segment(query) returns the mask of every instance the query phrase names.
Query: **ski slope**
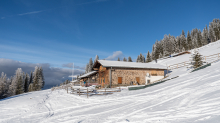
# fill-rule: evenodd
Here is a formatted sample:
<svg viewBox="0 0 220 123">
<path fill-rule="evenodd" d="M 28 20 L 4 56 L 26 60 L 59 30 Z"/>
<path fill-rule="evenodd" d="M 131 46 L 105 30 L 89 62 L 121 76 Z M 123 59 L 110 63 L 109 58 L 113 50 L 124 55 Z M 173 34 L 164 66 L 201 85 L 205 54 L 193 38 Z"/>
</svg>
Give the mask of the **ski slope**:
<svg viewBox="0 0 220 123">
<path fill-rule="evenodd" d="M 151 87 L 140 90 L 132 91 L 124 91 L 112 94 L 113 95 L 92 96 L 87 99 L 86 96 L 80 96 L 69 94 L 67 94 L 65 90 L 58 90 L 54 91 L 46 90 L 37 92 L 33 92 L 19 95 L 13 97 L 0 100 L 0 123 L 52 123 L 58 123 L 62 122 L 69 123 L 125 123 L 129 122 L 134 123 L 205 123 L 209 122 L 212 123 L 219 123 L 220 119 L 220 62 L 215 62 L 210 67 L 191 73 L 185 68 L 176 69 L 172 71 L 171 76 L 175 76 L 178 75 L 179 77 Z M 219 41 L 201 48 L 199 52 L 203 55 L 209 55 L 217 53 L 220 53 L 220 46 Z M 158 61 L 159 64 L 175 64 L 187 60 L 191 55 L 184 55 L 182 56 L 176 57 L 164 60 Z"/>
</svg>

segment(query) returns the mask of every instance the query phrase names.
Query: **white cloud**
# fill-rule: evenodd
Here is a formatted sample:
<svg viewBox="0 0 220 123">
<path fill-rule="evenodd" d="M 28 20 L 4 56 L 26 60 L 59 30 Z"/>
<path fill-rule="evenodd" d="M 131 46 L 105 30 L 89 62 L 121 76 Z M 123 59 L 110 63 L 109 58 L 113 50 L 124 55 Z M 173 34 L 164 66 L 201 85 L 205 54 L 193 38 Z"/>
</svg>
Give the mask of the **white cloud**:
<svg viewBox="0 0 220 123">
<path fill-rule="evenodd" d="M 64 82 L 67 77 L 72 74 L 72 69 L 56 68 L 50 66 L 50 64 L 46 63 L 38 63 L 36 64 L 32 63 L 28 63 L 17 61 L 10 59 L 8 59 L 0 58 L 0 73 L 2 72 L 6 73 L 8 78 L 9 78 L 15 74 L 15 70 L 18 68 L 22 68 L 22 72 L 23 71 L 26 73 L 30 74 L 31 70 L 33 73 L 35 66 L 42 66 L 45 79 L 45 86 L 44 88 L 46 89 L 61 83 Z M 83 71 L 85 70 L 81 70 L 77 69 L 78 70 L 74 70 L 74 74 L 77 75 L 78 75 L 85 72 Z M 70 77 L 69 79 L 71 79 Z"/>
<path fill-rule="evenodd" d="M 121 60 L 122 59 L 124 55 L 123 55 L 122 51 L 115 51 L 115 53 L 114 51 L 112 55 L 107 57 L 106 60 L 114 60 L 118 59 L 118 56 Z"/>
</svg>

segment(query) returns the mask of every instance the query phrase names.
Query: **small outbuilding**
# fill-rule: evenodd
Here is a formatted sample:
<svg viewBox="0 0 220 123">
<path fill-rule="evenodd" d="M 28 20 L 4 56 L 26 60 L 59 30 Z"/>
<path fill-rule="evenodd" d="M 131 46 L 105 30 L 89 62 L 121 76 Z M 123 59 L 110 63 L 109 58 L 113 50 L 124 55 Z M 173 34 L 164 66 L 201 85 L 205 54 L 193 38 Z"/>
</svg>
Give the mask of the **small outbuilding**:
<svg viewBox="0 0 220 123">
<path fill-rule="evenodd" d="M 96 85 L 97 82 L 98 84 L 98 78 L 97 80 L 98 76 L 98 73 L 97 75 L 98 71 L 92 71 L 90 72 L 89 72 L 83 75 L 78 77 L 80 81 L 80 85 L 83 86 L 81 85 L 85 86 Z"/>
<path fill-rule="evenodd" d="M 182 52 L 174 55 L 172 56 L 175 57 L 186 54 L 191 54 L 191 52 L 187 51 Z"/>
<path fill-rule="evenodd" d="M 147 84 L 161 79 L 164 78 L 164 71 L 167 69 L 166 66 L 161 65 L 157 64 L 147 63 L 127 62 L 121 61 L 115 61 L 101 60 L 97 60 L 94 64 L 93 69 L 97 71 L 98 77 L 98 83 L 102 85 L 102 87 L 124 85 L 138 84 L 141 85 Z"/>
</svg>

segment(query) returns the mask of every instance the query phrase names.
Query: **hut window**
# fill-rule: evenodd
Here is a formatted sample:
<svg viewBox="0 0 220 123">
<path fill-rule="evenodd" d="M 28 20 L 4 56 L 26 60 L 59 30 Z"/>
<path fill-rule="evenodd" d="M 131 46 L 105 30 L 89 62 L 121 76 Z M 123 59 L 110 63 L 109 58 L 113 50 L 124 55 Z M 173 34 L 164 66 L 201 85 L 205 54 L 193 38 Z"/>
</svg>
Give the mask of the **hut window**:
<svg viewBox="0 0 220 123">
<path fill-rule="evenodd" d="M 118 77 L 118 84 L 122 84 L 122 77 Z"/>
</svg>

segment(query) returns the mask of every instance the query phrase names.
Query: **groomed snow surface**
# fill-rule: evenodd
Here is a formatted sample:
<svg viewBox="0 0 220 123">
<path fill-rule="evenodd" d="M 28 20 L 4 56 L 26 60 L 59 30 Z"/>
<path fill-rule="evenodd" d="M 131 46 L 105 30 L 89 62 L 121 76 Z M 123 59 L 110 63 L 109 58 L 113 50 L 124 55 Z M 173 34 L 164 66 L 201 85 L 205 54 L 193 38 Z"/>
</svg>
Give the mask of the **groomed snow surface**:
<svg viewBox="0 0 220 123">
<path fill-rule="evenodd" d="M 141 90 L 131 91 L 123 90 L 122 92 L 118 92 L 111 95 L 92 96 L 87 99 L 84 95 L 80 96 L 69 94 L 67 94 L 65 90 L 59 90 L 53 91 L 47 90 L 23 94 L 0 100 L 0 122 L 5 123 L 20 123 L 18 122 L 27 123 L 58 123 L 62 122 L 69 123 L 125 123 L 129 122 L 136 123 L 211 123 L 219 123 L 220 119 L 220 62 L 215 62 L 210 67 L 191 73 L 185 68 L 181 68 L 172 71 L 171 75 L 175 76 L 178 75 L 181 77 L 167 81 L 164 83 L 149 87 Z M 220 53 L 220 43 L 215 41 L 215 44 L 206 46 L 200 49 L 202 55 L 209 55 L 217 53 Z M 190 55 L 185 55 L 177 57 L 157 62 L 163 64 L 171 63 L 172 64 L 176 62 L 186 61 Z"/>
</svg>

